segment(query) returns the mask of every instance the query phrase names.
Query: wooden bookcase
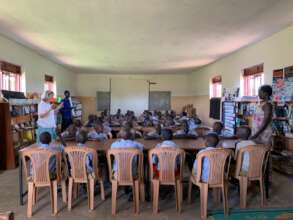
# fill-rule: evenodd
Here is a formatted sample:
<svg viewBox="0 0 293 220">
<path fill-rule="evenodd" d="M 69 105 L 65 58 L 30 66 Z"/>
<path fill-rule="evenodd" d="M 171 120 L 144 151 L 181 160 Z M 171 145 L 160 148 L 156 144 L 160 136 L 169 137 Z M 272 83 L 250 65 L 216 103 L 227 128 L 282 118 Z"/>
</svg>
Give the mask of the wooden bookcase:
<svg viewBox="0 0 293 220">
<path fill-rule="evenodd" d="M 15 150 L 13 145 L 12 134 L 11 119 L 10 112 L 9 103 L 0 103 L 0 120 L 1 124 L 0 129 L 0 169 L 3 170 L 9 169 L 13 169 L 16 167 L 15 158 Z"/>
</svg>

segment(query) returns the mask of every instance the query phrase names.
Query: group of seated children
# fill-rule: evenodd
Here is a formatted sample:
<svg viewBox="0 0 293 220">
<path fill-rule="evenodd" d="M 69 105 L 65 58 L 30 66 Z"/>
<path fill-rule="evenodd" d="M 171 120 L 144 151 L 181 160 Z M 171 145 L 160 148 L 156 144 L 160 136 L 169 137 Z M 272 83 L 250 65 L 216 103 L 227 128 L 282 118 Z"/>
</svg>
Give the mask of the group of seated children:
<svg viewBox="0 0 293 220">
<path fill-rule="evenodd" d="M 238 155 L 238 151 L 242 148 L 244 148 L 250 146 L 254 146 L 256 145 L 254 141 L 250 140 L 249 140 L 251 133 L 251 129 L 248 127 L 245 126 L 237 128 L 235 139 L 236 137 L 234 159 L 236 160 Z M 206 137 L 205 148 L 198 152 L 208 151 L 212 151 L 218 147 L 222 147 L 219 143 L 220 138 L 216 132 L 211 132 L 206 135 Z M 202 162 L 201 181 L 206 182 L 208 182 L 209 175 L 210 165 L 208 158 L 204 157 Z M 243 173 L 247 173 L 249 168 L 249 155 L 246 151 L 242 159 L 241 172 Z M 193 173 L 196 177 L 197 173 L 197 160 L 195 160 L 193 164 L 192 174 Z"/>
</svg>

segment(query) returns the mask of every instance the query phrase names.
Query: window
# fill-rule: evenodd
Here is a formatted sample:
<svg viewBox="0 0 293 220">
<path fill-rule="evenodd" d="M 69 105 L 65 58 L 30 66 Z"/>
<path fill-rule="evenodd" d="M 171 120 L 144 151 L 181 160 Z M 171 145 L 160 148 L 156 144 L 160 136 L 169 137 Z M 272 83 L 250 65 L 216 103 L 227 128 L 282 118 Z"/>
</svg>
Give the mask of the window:
<svg viewBox="0 0 293 220">
<path fill-rule="evenodd" d="M 56 94 L 56 83 L 54 81 L 54 77 L 49 75 L 45 75 L 45 77 L 44 90 L 46 91 L 48 90 L 54 92 L 55 96 Z"/>
<path fill-rule="evenodd" d="M 21 90 L 21 70 L 20 66 L 19 66 L 2 61 L 0 61 L 0 90 L 4 90 L 20 92 Z"/>
<path fill-rule="evenodd" d="M 216 76 L 212 78 L 210 86 L 210 95 L 211 99 L 213 97 L 221 97 L 222 95 L 222 80 L 221 76 Z"/>
<path fill-rule="evenodd" d="M 245 96 L 257 96 L 258 94 L 258 90 L 260 87 L 260 86 L 264 84 L 264 77 L 263 68 L 263 64 L 259 64 L 261 65 L 256 65 L 252 67 L 244 69 L 243 73 L 242 82 L 242 89 L 243 93 L 241 93 Z"/>
</svg>

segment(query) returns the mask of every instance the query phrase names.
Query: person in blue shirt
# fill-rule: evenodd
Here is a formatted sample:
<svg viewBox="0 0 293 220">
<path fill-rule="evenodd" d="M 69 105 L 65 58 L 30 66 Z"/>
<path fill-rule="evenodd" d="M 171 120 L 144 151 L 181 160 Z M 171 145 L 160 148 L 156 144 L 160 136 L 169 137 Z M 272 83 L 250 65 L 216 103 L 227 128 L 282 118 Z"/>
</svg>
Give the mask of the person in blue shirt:
<svg viewBox="0 0 293 220">
<path fill-rule="evenodd" d="M 172 142 L 173 136 L 173 134 L 171 129 L 163 129 L 162 132 L 162 136 L 163 142 L 160 143 L 156 145 L 156 148 L 178 148 L 177 144 L 173 141 Z M 159 172 L 160 168 L 158 158 L 157 156 L 153 156 L 152 160 L 154 173 L 155 176 L 159 176 Z M 176 163 L 175 171 L 176 175 L 179 175 L 179 170 L 180 162 L 179 158 L 177 158 Z"/>
<path fill-rule="evenodd" d="M 52 139 L 52 138 L 49 132 L 42 132 L 39 137 L 40 143 L 38 144 L 38 148 L 41 149 L 43 149 L 55 151 L 59 151 L 63 152 L 64 151 L 64 147 L 63 145 L 51 143 Z M 49 170 L 51 179 L 54 179 L 56 176 L 56 157 L 54 156 L 50 158 L 49 163 Z M 30 175 L 33 175 L 32 166 L 33 165 L 30 165 L 31 169 L 30 170 Z M 35 168 L 38 169 L 38 168 L 39 167 Z"/>
<path fill-rule="evenodd" d="M 208 151 L 216 149 L 219 142 L 219 138 L 217 133 L 213 132 L 211 132 L 206 135 L 206 148 L 198 152 L 207 151 Z M 208 182 L 210 165 L 209 160 L 208 158 L 204 157 L 202 163 L 201 181 L 204 182 Z M 193 169 L 192 171 L 194 175 L 197 175 L 198 172 L 197 167 L 197 160 L 195 160 L 193 165 Z"/>
<path fill-rule="evenodd" d="M 87 134 L 88 133 L 84 130 L 80 130 L 77 134 L 76 137 L 76 142 L 78 147 L 84 147 L 87 145 L 85 145 L 88 139 Z M 87 155 L 86 162 L 86 167 L 87 173 L 92 173 L 94 172 L 93 165 L 93 154 L 91 153 Z"/>
<path fill-rule="evenodd" d="M 122 138 L 112 143 L 111 148 L 112 149 L 130 149 L 128 148 L 138 149 L 142 151 L 143 151 L 143 146 L 141 143 L 134 141 L 134 135 L 129 128 L 123 128 L 120 132 L 120 137 Z M 126 187 L 124 188 L 125 194 L 129 195 L 128 200 L 128 201 L 132 201 L 133 198 L 132 195 L 131 187 Z M 112 174 L 115 178 L 117 176 L 118 166 L 117 162 L 114 159 L 113 166 Z M 137 174 L 137 158 L 134 158 L 132 168 L 133 171 L 132 172 L 135 177 Z"/>
<path fill-rule="evenodd" d="M 64 93 L 65 97 L 62 101 L 63 105 L 63 108 L 60 109 L 60 112 L 62 116 L 62 131 L 65 131 L 67 127 L 73 123 L 72 118 L 72 102 L 71 100 L 70 93 L 67 89 Z"/>
</svg>

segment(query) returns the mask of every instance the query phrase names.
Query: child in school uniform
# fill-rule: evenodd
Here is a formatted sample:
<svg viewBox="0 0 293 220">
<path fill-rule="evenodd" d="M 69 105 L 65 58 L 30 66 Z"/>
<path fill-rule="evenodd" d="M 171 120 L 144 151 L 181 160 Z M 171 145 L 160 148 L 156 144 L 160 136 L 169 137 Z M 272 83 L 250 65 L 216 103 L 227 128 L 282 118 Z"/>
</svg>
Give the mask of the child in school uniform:
<svg viewBox="0 0 293 220">
<path fill-rule="evenodd" d="M 141 143 L 134 141 L 134 136 L 130 129 L 128 128 L 123 128 L 120 133 L 120 135 L 121 139 L 119 139 L 112 143 L 111 148 L 112 149 L 127 149 L 129 148 L 138 149 L 142 151 L 143 151 L 143 146 Z M 116 163 L 114 160 L 113 170 L 114 174 L 117 172 L 117 168 L 118 168 Z"/>
<path fill-rule="evenodd" d="M 237 159 L 238 153 L 241 148 L 244 148 L 250 146 L 255 146 L 256 144 L 254 141 L 250 140 L 248 140 L 251 134 L 251 129 L 248 127 L 243 127 L 245 126 L 237 128 L 236 135 L 237 139 L 238 139 L 235 146 L 236 146 L 235 151 L 235 159 Z M 249 153 L 245 152 L 242 159 L 242 165 L 241 172 L 247 173 L 248 172 L 249 164 Z"/>
<path fill-rule="evenodd" d="M 214 122 L 214 123 L 212 127 L 212 131 L 218 134 L 219 138 L 222 139 L 230 139 L 235 137 L 233 136 L 232 136 L 225 131 L 223 123 L 219 121 L 218 121 Z"/>
<path fill-rule="evenodd" d="M 88 116 L 88 120 L 85 124 L 85 128 L 86 127 L 88 128 L 93 127 L 97 120 L 98 119 L 96 115 L 91 114 Z"/>
<path fill-rule="evenodd" d="M 96 123 L 93 128 L 90 128 L 90 131 L 88 133 L 88 138 L 91 140 L 97 140 L 102 141 L 108 139 L 107 134 L 106 135 L 103 131 L 103 127 L 101 123 Z"/>
<path fill-rule="evenodd" d="M 119 139 L 111 144 L 111 149 L 137 149 L 141 151 L 143 151 L 143 146 L 141 143 L 134 141 L 134 136 L 130 129 L 123 128 L 120 132 L 120 135 L 121 139 Z M 115 178 L 117 176 L 118 166 L 117 162 L 114 159 L 113 163 L 112 174 Z M 137 176 L 137 162 L 138 158 L 134 158 L 132 168 L 133 171 L 132 172 L 134 176 Z M 129 196 L 128 200 L 131 201 L 132 201 L 132 197 L 131 190 L 129 187 L 125 187 L 125 194 L 128 194 Z"/>
<path fill-rule="evenodd" d="M 197 135 L 196 131 L 194 130 L 190 130 L 189 127 L 188 120 L 184 120 L 183 122 L 182 120 L 182 124 L 183 128 L 175 132 L 174 135 L 175 138 L 189 138 L 196 137 Z"/>
<path fill-rule="evenodd" d="M 148 132 L 144 135 L 144 139 L 160 139 L 161 137 L 161 132 L 162 134 L 161 130 L 162 132 L 161 124 L 158 123 L 155 127 L 155 130 Z"/>
<path fill-rule="evenodd" d="M 84 130 L 82 130 L 78 132 L 76 136 L 76 144 L 77 142 L 76 146 L 81 147 L 85 147 L 85 143 L 86 143 L 88 139 L 87 136 L 87 132 Z M 87 155 L 86 161 L 86 165 L 87 173 L 92 173 L 93 171 L 93 156 L 91 153 Z"/>
<path fill-rule="evenodd" d="M 173 136 L 172 130 L 168 129 L 163 129 L 162 132 L 162 136 L 163 142 L 160 143 L 156 145 L 156 148 L 176 148 L 178 147 L 176 143 L 173 140 L 172 142 Z M 152 160 L 154 173 L 155 176 L 159 176 L 159 170 L 160 170 L 158 158 L 157 156 L 153 156 Z M 175 169 L 175 175 L 179 175 L 179 166 L 180 161 L 177 160 L 177 166 Z"/>
<path fill-rule="evenodd" d="M 217 148 L 218 142 L 219 144 L 219 139 L 218 134 L 214 132 L 211 132 L 207 134 L 205 138 L 206 144 L 206 148 L 198 152 L 207 151 L 211 151 Z M 206 182 L 208 182 L 209 172 L 210 166 L 209 159 L 205 157 L 204 156 L 202 163 L 201 181 Z M 194 175 L 197 175 L 198 172 L 197 167 L 197 160 L 195 160 L 193 165 L 193 169 L 192 171 Z"/>
<path fill-rule="evenodd" d="M 82 124 L 80 120 L 75 120 L 73 124 L 69 125 L 66 129 L 66 130 L 61 133 L 61 137 L 65 140 L 74 140 L 77 133 L 82 127 Z"/>
<path fill-rule="evenodd" d="M 39 137 L 40 144 L 39 142 L 38 147 L 40 149 L 44 149 L 49 150 L 63 152 L 64 150 L 64 146 L 59 144 L 51 143 L 52 142 L 52 138 L 50 133 L 48 132 L 42 132 Z M 50 176 L 52 179 L 56 178 L 56 158 L 55 156 L 50 158 L 49 165 Z M 32 167 L 32 163 L 30 166 L 31 167 L 30 171 L 30 175 L 33 175 Z"/>
</svg>

